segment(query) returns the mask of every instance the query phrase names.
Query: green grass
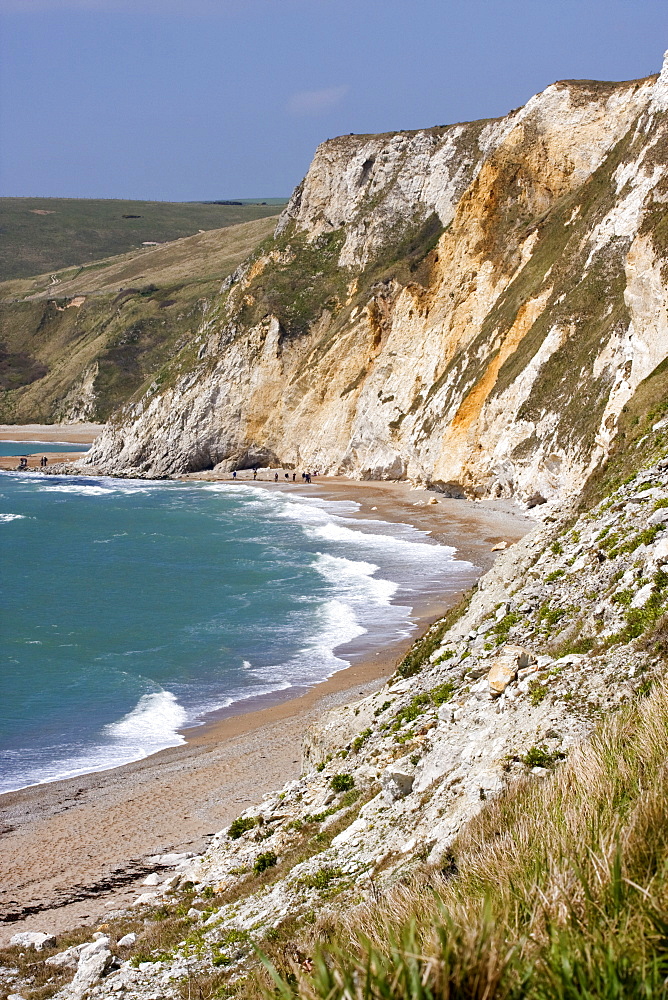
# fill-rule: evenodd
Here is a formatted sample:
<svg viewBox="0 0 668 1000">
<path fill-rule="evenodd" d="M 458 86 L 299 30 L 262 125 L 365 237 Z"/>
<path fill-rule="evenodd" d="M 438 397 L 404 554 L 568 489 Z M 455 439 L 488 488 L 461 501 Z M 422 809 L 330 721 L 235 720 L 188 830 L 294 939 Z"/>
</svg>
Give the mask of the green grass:
<svg viewBox="0 0 668 1000">
<path fill-rule="evenodd" d="M 258 822 L 257 817 L 238 817 L 229 826 L 227 835 L 231 839 L 239 839 L 243 833 L 257 826 Z"/>
<path fill-rule="evenodd" d="M 234 206 L 195 202 L 180 203 L 100 199 L 0 198 L 0 227 L 3 237 L 0 253 L 0 281 L 42 273 L 48 270 L 56 271 L 69 266 L 87 264 L 100 258 L 126 253 L 146 241 L 162 243 L 192 235 L 201 230 L 211 230 L 276 215 L 284 203 L 270 198 L 271 204 L 248 204 Z"/>
<path fill-rule="evenodd" d="M 162 247 L 131 253 L 101 261 L 93 268 L 75 268 L 57 273 L 58 283 L 54 285 L 49 274 L 31 279 L 0 283 L 0 421 L 8 423 L 51 423 L 67 416 L 66 399 L 84 373 L 94 370 L 95 407 L 86 418 L 101 422 L 151 380 L 164 385 L 175 370 L 190 368 L 197 362 L 197 348 L 192 341 L 203 317 L 203 304 L 216 298 L 222 280 L 274 229 L 275 217 L 199 234 Z M 79 297 L 79 307 L 69 306 L 74 297 Z"/>
</svg>

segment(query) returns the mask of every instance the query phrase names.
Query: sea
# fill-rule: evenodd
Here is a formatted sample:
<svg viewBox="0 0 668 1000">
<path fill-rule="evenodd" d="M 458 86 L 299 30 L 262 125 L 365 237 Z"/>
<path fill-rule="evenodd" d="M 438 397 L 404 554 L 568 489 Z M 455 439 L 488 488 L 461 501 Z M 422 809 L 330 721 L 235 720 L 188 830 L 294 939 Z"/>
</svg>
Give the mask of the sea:
<svg viewBox="0 0 668 1000">
<path fill-rule="evenodd" d="M 0 683 L 0 792 L 118 766 L 185 741 L 184 732 L 223 711 L 237 711 L 263 700 L 290 698 L 361 658 L 415 632 L 414 607 L 429 594 L 443 596 L 466 588 L 477 575 L 474 567 L 412 526 L 354 517 L 359 508 L 354 501 L 327 500 L 287 485 L 269 489 L 249 483 L 216 483 L 49 476 L 32 473 L 0 473 L 0 525 L 3 559 L 1 610 L 3 665 Z"/>
<path fill-rule="evenodd" d="M 39 454 L 77 452 L 81 453 L 86 451 L 90 448 L 90 444 L 80 444 L 52 442 L 4 441 L 0 441 L 0 454 L 3 456 L 17 456 Z"/>
</svg>

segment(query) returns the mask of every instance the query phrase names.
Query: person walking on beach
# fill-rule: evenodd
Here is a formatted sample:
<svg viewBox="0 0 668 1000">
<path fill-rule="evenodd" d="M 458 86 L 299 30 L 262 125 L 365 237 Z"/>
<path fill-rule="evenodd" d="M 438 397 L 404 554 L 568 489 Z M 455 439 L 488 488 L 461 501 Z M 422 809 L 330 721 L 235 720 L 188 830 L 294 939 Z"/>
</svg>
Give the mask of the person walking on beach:
<svg viewBox="0 0 668 1000">
<path fill-rule="evenodd" d="M 292 477 L 293 484 L 295 482 L 296 478 L 296 472 L 293 472 Z"/>
<path fill-rule="evenodd" d="M 253 471 L 253 479 L 254 481 L 257 480 L 257 468 L 254 468 Z"/>
<path fill-rule="evenodd" d="M 274 480 L 276 484 L 278 481 L 279 475 L 278 477 L 278 472 L 275 472 L 274 476 Z"/>
<path fill-rule="evenodd" d="M 237 476 L 237 469 L 233 470 L 232 476 L 233 480 L 236 480 Z"/>
</svg>

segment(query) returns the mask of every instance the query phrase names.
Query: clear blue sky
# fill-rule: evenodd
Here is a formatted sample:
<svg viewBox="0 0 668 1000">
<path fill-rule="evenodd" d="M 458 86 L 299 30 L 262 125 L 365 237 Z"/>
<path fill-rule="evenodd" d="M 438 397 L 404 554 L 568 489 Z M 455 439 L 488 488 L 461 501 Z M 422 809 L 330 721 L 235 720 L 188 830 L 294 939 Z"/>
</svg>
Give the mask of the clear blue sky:
<svg viewBox="0 0 668 1000">
<path fill-rule="evenodd" d="M 503 114 L 559 78 L 631 79 L 659 71 L 668 39 L 668 0 L 0 0 L 0 195 L 108 197 L 181 200 L 287 195 L 303 175 L 318 143 L 331 135 L 416 128 Z"/>
</svg>

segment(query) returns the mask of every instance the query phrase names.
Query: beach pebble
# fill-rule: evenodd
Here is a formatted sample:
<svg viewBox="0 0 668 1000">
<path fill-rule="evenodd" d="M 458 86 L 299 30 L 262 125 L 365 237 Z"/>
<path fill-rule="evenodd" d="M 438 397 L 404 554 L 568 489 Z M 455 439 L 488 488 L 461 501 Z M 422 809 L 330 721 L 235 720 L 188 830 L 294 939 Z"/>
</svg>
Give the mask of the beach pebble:
<svg viewBox="0 0 668 1000">
<path fill-rule="evenodd" d="M 37 951 L 41 951 L 45 947 L 49 947 L 55 945 L 57 939 L 53 935 L 42 932 L 21 932 L 12 936 L 10 940 L 10 946 L 14 946 L 32 948 Z"/>
<path fill-rule="evenodd" d="M 144 879 L 142 884 L 150 886 L 156 886 L 161 883 L 161 879 L 159 875 L 155 872 L 150 874 Z"/>
<path fill-rule="evenodd" d="M 129 947 L 135 944 L 137 936 L 135 932 L 129 932 L 120 939 L 119 939 L 117 943 L 119 947 Z"/>
</svg>

